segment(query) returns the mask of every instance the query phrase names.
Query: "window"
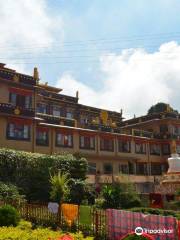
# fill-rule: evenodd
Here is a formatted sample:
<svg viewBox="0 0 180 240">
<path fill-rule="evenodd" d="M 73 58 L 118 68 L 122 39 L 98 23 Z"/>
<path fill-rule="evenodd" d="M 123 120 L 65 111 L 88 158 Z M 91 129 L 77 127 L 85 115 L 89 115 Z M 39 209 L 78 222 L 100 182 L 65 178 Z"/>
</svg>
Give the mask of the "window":
<svg viewBox="0 0 180 240">
<path fill-rule="evenodd" d="M 137 175 L 148 175 L 148 168 L 147 163 L 137 163 L 136 166 L 136 171 Z"/>
<path fill-rule="evenodd" d="M 145 154 L 146 152 L 146 143 L 136 142 L 135 145 L 135 152 L 139 154 Z"/>
<path fill-rule="evenodd" d="M 111 163 L 105 163 L 103 167 L 104 169 L 104 174 L 112 174 L 113 172 L 113 168 Z"/>
<path fill-rule="evenodd" d="M 10 93 L 9 102 L 14 106 L 18 106 L 24 108 L 31 108 L 32 106 L 32 96 L 26 95 L 28 96 L 20 95 L 19 95 L 15 93 Z"/>
<path fill-rule="evenodd" d="M 119 152 L 121 152 L 130 153 L 131 151 L 131 142 L 126 140 L 119 140 L 118 142 Z"/>
<path fill-rule="evenodd" d="M 36 144 L 39 145 L 44 146 L 48 146 L 49 144 L 49 133 L 48 129 L 42 128 L 37 128 L 36 131 Z"/>
<path fill-rule="evenodd" d="M 168 144 L 162 144 L 162 151 L 163 155 L 169 155 L 170 153 L 170 145 Z"/>
<path fill-rule="evenodd" d="M 113 152 L 114 150 L 114 140 L 112 139 L 101 138 L 100 141 L 100 150 L 103 151 L 109 151 Z"/>
<path fill-rule="evenodd" d="M 123 174 L 128 174 L 129 173 L 128 164 L 120 164 L 119 167 L 119 172 Z"/>
<path fill-rule="evenodd" d="M 47 114 L 48 113 L 48 109 L 47 105 L 42 103 L 38 103 L 37 106 L 37 112 L 40 113 Z"/>
<path fill-rule="evenodd" d="M 10 93 L 10 103 L 14 106 L 18 105 L 17 104 L 17 94 L 13 93 Z"/>
<path fill-rule="evenodd" d="M 96 173 L 96 163 L 88 163 L 88 174 L 91 174 L 95 175 Z"/>
<path fill-rule="evenodd" d="M 135 172 L 135 167 L 134 163 L 130 162 L 128 164 L 129 174 L 132 174 L 132 176 Z"/>
<path fill-rule="evenodd" d="M 73 147 L 73 135 L 70 133 L 56 133 L 56 146 L 67 147 Z"/>
<path fill-rule="evenodd" d="M 7 128 L 7 137 L 8 139 L 21 140 L 30 140 L 30 126 L 25 124 L 17 123 L 8 123 Z"/>
<path fill-rule="evenodd" d="M 178 155 L 179 153 L 180 155 L 180 144 L 177 144 L 176 147 Z"/>
<path fill-rule="evenodd" d="M 73 113 L 71 111 L 67 111 L 66 114 L 66 118 L 73 119 Z"/>
<path fill-rule="evenodd" d="M 157 144 L 153 143 L 155 144 L 150 144 L 150 154 L 153 155 L 160 155 L 161 149 L 159 144 Z"/>
<path fill-rule="evenodd" d="M 161 175 L 162 173 L 162 168 L 161 164 L 157 163 L 151 163 L 151 175 Z"/>
<path fill-rule="evenodd" d="M 80 136 L 80 148 L 83 149 L 90 149 L 94 150 L 95 148 L 95 137 L 93 136 Z"/>
<path fill-rule="evenodd" d="M 168 126 L 163 124 L 164 125 L 160 125 L 160 133 L 164 133 L 168 132 Z"/>
<path fill-rule="evenodd" d="M 83 124 L 88 124 L 89 121 L 87 116 L 81 116 L 80 119 L 80 123 Z"/>
<path fill-rule="evenodd" d="M 53 106 L 52 110 L 52 114 L 55 116 L 59 116 L 58 117 L 62 114 L 61 113 L 60 107 L 56 106 Z"/>
</svg>

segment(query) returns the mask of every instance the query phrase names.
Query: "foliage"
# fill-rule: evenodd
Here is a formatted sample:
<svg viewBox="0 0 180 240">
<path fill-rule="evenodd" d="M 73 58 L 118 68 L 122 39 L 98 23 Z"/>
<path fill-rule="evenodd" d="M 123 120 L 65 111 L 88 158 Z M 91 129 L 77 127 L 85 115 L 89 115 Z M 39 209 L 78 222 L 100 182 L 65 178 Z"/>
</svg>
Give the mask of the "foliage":
<svg viewBox="0 0 180 240">
<path fill-rule="evenodd" d="M 65 173 L 63 173 L 59 171 L 57 175 L 51 176 L 50 177 L 51 189 L 50 196 L 53 201 L 58 202 L 58 203 L 63 202 L 65 195 L 67 195 L 69 191 L 69 189 L 68 184 L 70 180 L 69 178 L 69 174 Z"/>
<path fill-rule="evenodd" d="M 131 235 L 130 235 L 125 238 L 122 239 L 124 240 L 147 240 L 147 238 L 143 236 L 139 236 L 135 234 Z"/>
<path fill-rule="evenodd" d="M 135 187 L 133 183 L 129 182 L 128 177 L 124 175 L 122 176 L 123 182 L 124 183 L 117 183 L 113 185 L 106 185 L 104 186 L 102 191 L 102 195 L 104 199 L 103 207 L 106 208 L 123 208 L 125 209 L 134 207 L 138 207 L 142 204 L 141 203 L 140 199 L 135 189 Z"/>
<path fill-rule="evenodd" d="M 166 216 L 172 216 L 178 218 L 176 219 L 180 219 L 180 212 L 175 211 L 171 210 L 158 209 L 150 208 L 133 208 L 129 210 L 132 210 L 130 211 L 137 212 L 141 212 L 145 214 L 152 214 Z"/>
<path fill-rule="evenodd" d="M 32 223 L 28 221 L 22 220 L 18 223 L 20 224 L 16 227 L 22 230 L 28 230 L 32 229 Z"/>
<path fill-rule="evenodd" d="M 86 184 L 84 181 L 77 179 L 71 179 L 69 185 L 70 190 L 68 195 L 67 196 L 66 201 L 72 203 L 81 204 L 82 200 L 85 199 L 85 194 L 86 194 L 85 190 Z"/>
<path fill-rule="evenodd" d="M 20 220 L 20 216 L 17 210 L 13 207 L 9 205 L 5 205 L 1 207 L 0 208 L 0 226 L 17 226 Z"/>
<path fill-rule="evenodd" d="M 131 183 L 126 175 L 122 175 L 121 178 L 123 179 L 123 183 L 121 183 L 122 194 L 121 192 L 120 196 L 120 200 L 119 198 L 120 203 L 120 207 L 125 209 L 135 207 L 140 207 L 141 205 L 141 201 L 139 196 L 136 191 L 135 186 L 132 182 Z"/>
<path fill-rule="evenodd" d="M 28 200 L 35 201 L 47 201 L 49 198 L 50 187 L 49 176 L 49 172 L 57 174 L 60 169 L 62 173 L 69 173 L 71 178 L 79 179 L 83 180 L 86 178 L 87 168 L 87 161 L 83 158 L 77 158 L 71 154 L 53 155 L 49 155 L 19 151 L 8 149 L 0 149 L 0 181 L 14 183 L 18 188 L 22 189 L 22 193 L 26 196 Z"/>
<path fill-rule="evenodd" d="M 119 198 L 120 200 L 120 194 L 122 191 L 122 190 L 119 185 L 104 185 L 102 191 L 102 195 L 104 199 L 104 206 L 102 207 L 107 208 L 118 208 L 120 207 L 120 203 Z"/>
<path fill-rule="evenodd" d="M 160 102 L 150 107 L 149 111 L 148 109 L 148 114 L 160 113 L 163 112 L 167 111 L 167 108 L 170 112 L 179 113 L 177 112 L 179 111 L 175 110 L 167 104 L 165 103 Z"/>
<path fill-rule="evenodd" d="M 41 228 L 33 230 L 32 229 L 28 230 L 23 230 L 17 227 L 16 228 L 10 227 L 2 227 L 1 229 L 0 227 L 0 232 L 1 240 L 5 240 L 9 239 L 14 240 L 48 240 L 46 239 L 53 240 L 58 240 L 61 236 L 65 235 L 62 233 L 53 231 L 46 228 L 44 229 Z M 75 234 L 69 234 L 76 240 L 93 240 L 93 237 L 90 237 L 84 238 L 82 234 L 81 233 L 77 233 Z"/>
<path fill-rule="evenodd" d="M 15 204 L 19 204 L 25 201 L 24 195 L 20 195 L 19 191 L 17 187 L 18 186 L 12 185 L 14 184 L 0 182 L 0 201 L 2 201 L 6 203 L 11 203 L 13 202 Z"/>
</svg>

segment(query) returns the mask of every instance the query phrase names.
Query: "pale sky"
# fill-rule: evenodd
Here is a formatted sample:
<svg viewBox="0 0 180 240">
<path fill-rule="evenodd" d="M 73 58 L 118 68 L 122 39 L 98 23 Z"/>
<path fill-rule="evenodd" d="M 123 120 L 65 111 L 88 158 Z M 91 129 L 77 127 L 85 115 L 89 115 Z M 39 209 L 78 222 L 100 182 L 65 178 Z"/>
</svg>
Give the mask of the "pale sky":
<svg viewBox="0 0 180 240">
<path fill-rule="evenodd" d="M 176 109 L 180 110 L 179 94 L 180 90 L 180 48 L 179 41 L 180 33 L 179 29 L 180 23 L 180 0 L 153 0 L 149 1 L 143 0 L 32 0 L 0 0 L 0 62 L 8 63 L 7 65 L 25 73 L 32 74 L 35 65 L 39 68 L 41 81 L 63 88 L 63 93 L 75 96 L 75 92 L 79 89 L 80 103 L 118 111 L 122 108 L 126 117 L 144 115 L 150 106 L 160 101 L 168 102 Z"/>
</svg>

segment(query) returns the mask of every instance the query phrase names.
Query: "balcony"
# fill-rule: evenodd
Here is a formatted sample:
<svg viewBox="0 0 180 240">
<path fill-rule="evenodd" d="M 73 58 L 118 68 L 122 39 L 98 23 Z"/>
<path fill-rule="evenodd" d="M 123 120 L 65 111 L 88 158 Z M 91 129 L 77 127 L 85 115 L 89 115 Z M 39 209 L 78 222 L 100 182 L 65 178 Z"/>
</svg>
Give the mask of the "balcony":
<svg viewBox="0 0 180 240">
<path fill-rule="evenodd" d="M 74 127 L 75 125 L 75 119 L 70 119 L 65 117 L 49 115 L 49 114 L 40 113 L 36 113 L 36 116 L 45 120 L 46 122 L 51 124 L 62 125 Z"/>
<path fill-rule="evenodd" d="M 33 117 L 35 116 L 35 112 L 34 109 L 30 108 L 27 109 L 22 107 L 13 106 L 12 104 L 6 103 L 0 103 L 0 113 L 3 114 L 16 115 L 20 116 Z"/>
</svg>

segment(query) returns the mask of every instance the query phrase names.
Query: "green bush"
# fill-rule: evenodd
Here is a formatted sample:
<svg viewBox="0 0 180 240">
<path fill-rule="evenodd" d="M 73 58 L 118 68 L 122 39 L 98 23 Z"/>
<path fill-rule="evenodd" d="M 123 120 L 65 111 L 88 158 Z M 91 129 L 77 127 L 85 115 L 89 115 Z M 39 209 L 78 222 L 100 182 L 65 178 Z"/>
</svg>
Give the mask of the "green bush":
<svg viewBox="0 0 180 240">
<path fill-rule="evenodd" d="M 82 158 L 77 158 L 71 154 L 49 155 L 19 151 L 8 149 L 0 149 L 0 181 L 13 183 L 24 192 L 21 192 L 26 196 L 28 200 L 33 201 L 48 201 L 49 199 L 50 186 L 49 177 L 49 173 L 53 174 L 57 174 L 58 171 L 61 170 L 61 172 L 69 173 L 71 178 L 85 180 L 87 171 L 87 163 L 86 159 Z"/>
<path fill-rule="evenodd" d="M 5 206 L 0 207 L 0 226 L 17 226 L 20 220 L 20 216 L 16 209 L 13 207 L 9 205 L 5 205 Z"/>
<path fill-rule="evenodd" d="M 16 204 L 20 204 L 24 202 L 25 202 L 25 198 L 24 198 L 25 196 L 24 195 L 20 195 L 19 191 L 17 187 L 18 186 L 12 185 L 14 184 L 0 182 L 0 201 L 2 201 L 6 203 L 12 204 L 13 202 L 16 206 Z"/>
<path fill-rule="evenodd" d="M 20 229 L 17 227 L 1 227 L 0 230 L 0 239 L 3 240 L 11 239 L 12 240 L 48 240 L 46 239 L 53 240 L 58 240 L 61 236 L 65 235 L 61 232 L 56 231 L 56 232 L 46 228 L 42 229 L 28 230 L 24 230 Z M 83 237 L 82 233 L 77 233 L 75 234 L 70 234 L 73 238 L 74 236 L 74 240 L 93 240 L 93 237 L 89 237 L 85 238 Z"/>
<path fill-rule="evenodd" d="M 121 208 L 128 209 L 128 208 L 139 207 L 141 206 L 141 202 L 139 198 L 136 194 L 130 193 L 122 193 L 121 192 L 120 197 L 119 199 Z"/>
<path fill-rule="evenodd" d="M 69 193 L 66 198 L 66 201 L 70 203 L 81 204 L 82 200 L 85 199 L 86 195 L 85 189 L 86 185 L 85 181 L 83 181 L 79 179 L 71 179 L 69 183 L 69 189 L 70 189 Z"/>
<path fill-rule="evenodd" d="M 102 191 L 102 195 L 104 199 L 104 202 L 103 207 L 106 208 L 119 208 L 120 206 L 120 195 L 122 191 L 122 190 L 119 185 L 104 185 Z"/>
<path fill-rule="evenodd" d="M 152 214 L 166 216 L 172 216 L 178 218 L 176 219 L 180 219 L 180 212 L 175 211 L 171 210 L 158 209 L 150 208 L 133 208 L 129 210 L 132 210 L 130 211 L 137 212 L 142 212 L 144 214 Z"/>
<path fill-rule="evenodd" d="M 28 221 L 22 220 L 18 223 L 20 224 L 16 227 L 22 230 L 28 230 L 32 229 L 32 223 Z"/>
<path fill-rule="evenodd" d="M 103 208 L 121 208 L 125 209 L 134 207 L 138 207 L 141 206 L 141 202 L 139 197 L 137 193 L 134 191 L 133 187 L 130 182 L 126 184 L 124 183 L 125 184 L 106 185 L 103 187 L 102 191 L 102 195 L 104 199 L 103 204 Z"/>
<path fill-rule="evenodd" d="M 135 234 L 134 235 L 130 235 L 123 239 L 124 240 L 147 240 L 147 238 L 143 236 L 139 236 Z"/>
</svg>

